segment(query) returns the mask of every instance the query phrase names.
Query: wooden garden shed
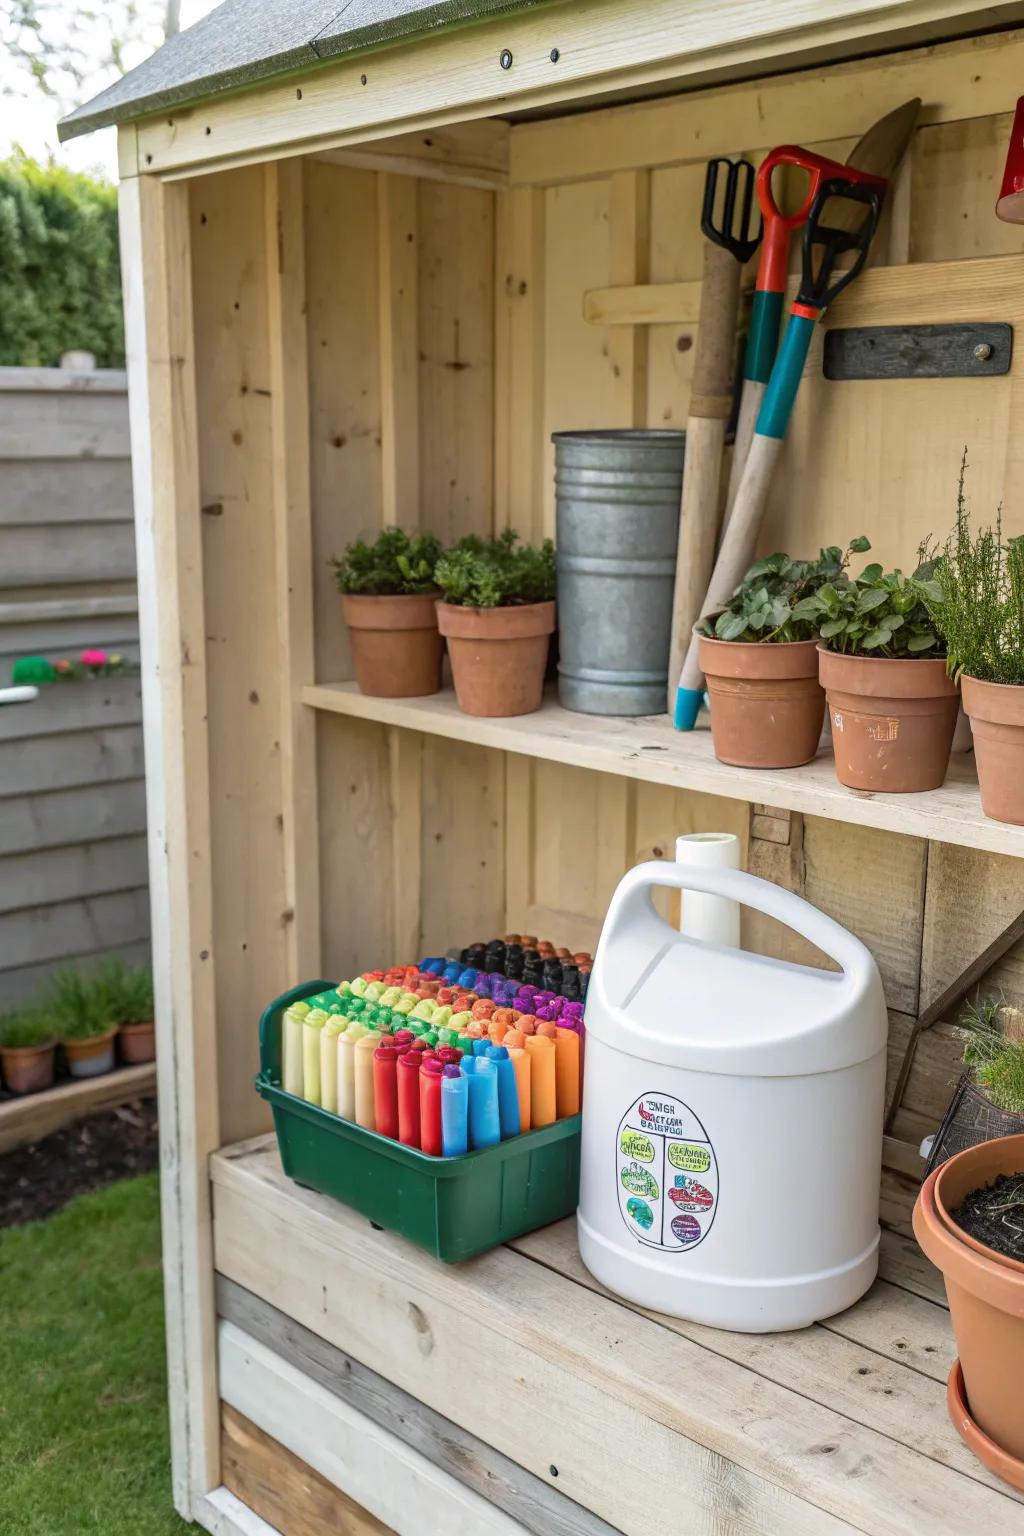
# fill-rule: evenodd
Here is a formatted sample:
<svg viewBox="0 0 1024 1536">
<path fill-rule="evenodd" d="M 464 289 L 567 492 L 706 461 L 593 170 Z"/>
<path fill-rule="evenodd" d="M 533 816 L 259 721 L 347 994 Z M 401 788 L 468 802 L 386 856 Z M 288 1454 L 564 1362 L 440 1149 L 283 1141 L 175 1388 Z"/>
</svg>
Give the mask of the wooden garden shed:
<svg viewBox="0 0 1024 1536">
<path fill-rule="evenodd" d="M 1024 1004 L 1024 830 L 984 819 L 970 756 L 929 796 L 856 795 L 837 786 L 827 757 L 793 772 L 748 772 L 716 763 L 707 730 L 679 736 L 666 717 L 608 721 L 547 705 L 521 719 L 468 722 L 449 695 L 398 703 L 356 691 L 328 558 L 369 527 L 419 524 L 447 537 L 511 525 L 532 538 L 553 531 L 552 430 L 685 424 L 701 276 L 700 198 L 706 160 L 798 141 L 840 159 L 874 119 L 913 95 L 923 99 L 919 130 L 891 192 L 870 268 L 827 315 L 831 326 L 1024 321 L 1024 256 L 1019 233 L 992 213 L 1013 109 L 1024 79 L 1024 5 L 931 0 L 231 0 L 62 124 L 64 136 L 118 124 L 158 1031 L 165 1261 L 175 1502 L 215 1533 L 344 1531 L 549 1536 L 715 1532 L 717 1536 L 946 1536 L 1024 1529 L 1022 1500 L 975 1461 L 947 1423 L 944 1383 L 954 1352 L 941 1283 L 909 1235 L 921 1137 L 936 1127 L 959 1067 L 947 989 L 965 972 Z M 580 1264 L 570 1221 L 450 1270 L 283 1176 L 254 1078 L 260 1010 L 288 985 L 515 929 L 592 947 L 613 886 L 637 859 L 667 856 L 679 831 L 735 830 L 750 869 L 802 892 L 865 939 L 881 968 L 891 1020 L 881 1280 L 850 1312 L 790 1336 L 732 1335 L 636 1311 L 603 1293 Z M 864 531 L 884 563 L 910 566 L 921 538 L 951 526 L 962 445 L 969 444 L 973 503 L 1024 533 L 1024 346 L 1001 376 L 827 382 L 811 353 L 763 544 L 806 554 Z M 744 935 L 751 947 L 793 955 L 791 941 L 763 921 Z"/>
</svg>

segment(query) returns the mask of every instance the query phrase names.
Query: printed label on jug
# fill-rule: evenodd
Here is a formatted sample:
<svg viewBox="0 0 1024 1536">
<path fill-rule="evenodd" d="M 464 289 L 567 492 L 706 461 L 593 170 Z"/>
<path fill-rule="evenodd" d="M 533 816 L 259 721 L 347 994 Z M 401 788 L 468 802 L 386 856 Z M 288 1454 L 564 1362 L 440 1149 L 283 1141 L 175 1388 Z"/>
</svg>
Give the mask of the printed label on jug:
<svg viewBox="0 0 1024 1536">
<path fill-rule="evenodd" d="M 648 1092 L 635 1101 L 620 1122 L 615 1140 L 619 1207 L 627 1228 L 641 1244 L 669 1251 L 687 1251 L 702 1241 L 713 1223 L 718 1199 L 718 1172 L 714 1149 L 701 1122 L 688 1106 L 670 1095 Z"/>
</svg>

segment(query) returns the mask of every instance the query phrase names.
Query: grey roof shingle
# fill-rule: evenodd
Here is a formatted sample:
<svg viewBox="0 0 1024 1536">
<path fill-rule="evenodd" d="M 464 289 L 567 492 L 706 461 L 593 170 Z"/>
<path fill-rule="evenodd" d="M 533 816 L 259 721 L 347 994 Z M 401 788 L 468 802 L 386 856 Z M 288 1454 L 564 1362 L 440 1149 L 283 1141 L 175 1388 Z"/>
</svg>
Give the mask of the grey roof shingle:
<svg viewBox="0 0 1024 1536">
<path fill-rule="evenodd" d="M 461 22 L 468 22 L 541 4 L 546 0 L 225 0 L 213 12 L 171 40 L 131 72 L 63 119 L 57 128 L 61 142 L 104 126 L 175 108 L 256 83 L 271 76 L 312 67 L 320 62 Z"/>
</svg>

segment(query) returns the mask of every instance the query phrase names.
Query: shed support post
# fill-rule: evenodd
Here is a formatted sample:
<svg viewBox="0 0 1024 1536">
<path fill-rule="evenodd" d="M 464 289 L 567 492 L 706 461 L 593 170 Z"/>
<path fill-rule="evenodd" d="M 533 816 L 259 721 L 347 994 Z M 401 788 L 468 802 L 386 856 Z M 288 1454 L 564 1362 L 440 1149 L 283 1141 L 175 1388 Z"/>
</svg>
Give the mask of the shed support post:
<svg viewBox="0 0 1024 1536">
<path fill-rule="evenodd" d="M 121 182 L 120 220 L 136 531 L 157 1043 L 163 1243 L 173 1491 L 175 1506 L 186 1519 L 220 1479 L 209 1154 L 220 1145 L 214 995 L 205 639 L 194 357 L 188 185 L 142 176 Z"/>
</svg>

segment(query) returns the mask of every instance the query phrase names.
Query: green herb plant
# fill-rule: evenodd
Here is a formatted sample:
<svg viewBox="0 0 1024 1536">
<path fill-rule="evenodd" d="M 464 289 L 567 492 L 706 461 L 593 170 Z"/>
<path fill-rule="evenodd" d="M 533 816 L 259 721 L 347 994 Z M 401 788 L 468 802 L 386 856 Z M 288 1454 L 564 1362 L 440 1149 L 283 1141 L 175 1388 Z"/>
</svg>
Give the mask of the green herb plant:
<svg viewBox="0 0 1024 1536">
<path fill-rule="evenodd" d="M 1024 538 L 1002 538 L 1001 509 L 997 509 L 995 526 L 972 531 L 964 490 L 967 465 L 965 448 L 960 467 L 955 526 L 935 561 L 934 586 L 924 596 L 933 621 L 945 639 L 949 674 L 956 680 L 963 674 L 989 683 L 1024 685 Z"/>
<path fill-rule="evenodd" d="M 976 1084 L 997 1109 L 1024 1114 L 1024 1039 L 1005 1034 L 1002 1023 L 1005 1007 L 1000 999 L 987 998 L 969 1006 L 959 1019 L 956 1033 L 964 1041 L 963 1061 L 970 1069 Z"/>
<path fill-rule="evenodd" d="M 112 1026 L 112 1021 L 105 1011 L 105 1003 L 101 990 L 94 980 L 71 968 L 64 968 L 53 974 L 42 1004 L 52 1019 L 55 1033 L 61 1041 L 81 1041 L 94 1039 L 106 1033 Z"/>
<path fill-rule="evenodd" d="M 333 557 L 331 561 L 339 591 L 345 594 L 360 595 L 401 595 L 428 594 L 435 591 L 435 566 L 441 554 L 441 542 L 431 533 L 410 534 L 399 528 L 385 528 L 373 544 L 360 540 L 348 544 L 343 557 Z"/>
<path fill-rule="evenodd" d="M 555 549 L 550 538 L 539 547 L 520 544 L 515 530 L 507 529 L 497 537 L 485 540 L 475 535 L 467 535 L 441 557 L 435 571 L 435 578 L 448 604 L 487 608 L 537 603 L 554 599 L 556 587 Z"/>
<path fill-rule="evenodd" d="M 718 640 L 748 643 L 783 643 L 812 639 L 818 634 L 815 619 L 797 614 L 798 606 L 817 593 L 825 584 L 840 582 L 847 568 L 851 554 L 865 553 L 871 547 L 868 538 L 861 536 L 852 540 L 845 553 L 836 546 L 820 549 L 818 560 L 795 560 L 780 552 L 756 561 L 748 570 L 723 612 L 701 619 L 698 632 Z"/>
<path fill-rule="evenodd" d="M 111 957 L 103 962 L 96 972 L 94 983 L 98 998 L 97 1007 L 110 1024 L 125 1025 L 151 1022 L 154 1016 L 153 986 L 149 970 L 145 966 L 133 967 L 116 957 Z"/>
<path fill-rule="evenodd" d="M 914 573 L 908 576 L 898 569 L 886 572 L 879 563 L 870 564 L 855 579 L 843 574 L 838 580 L 827 582 L 813 595 L 800 601 L 793 609 L 793 619 L 812 623 L 826 647 L 839 653 L 901 659 L 944 657 L 945 645 L 926 604 L 937 601 L 941 593 L 934 576 L 934 562 L 924 558 L 926 551 L 922 546 L 920 563 Z"/>
<path fill-rule="evenodd" d="M 48 1012 L 38 1007 L 23 1007 L 0 1016 L 0 1049 L 19 1049 L 51 1044 L 56 1038 L 53 1021 Z"/>
</svg>

